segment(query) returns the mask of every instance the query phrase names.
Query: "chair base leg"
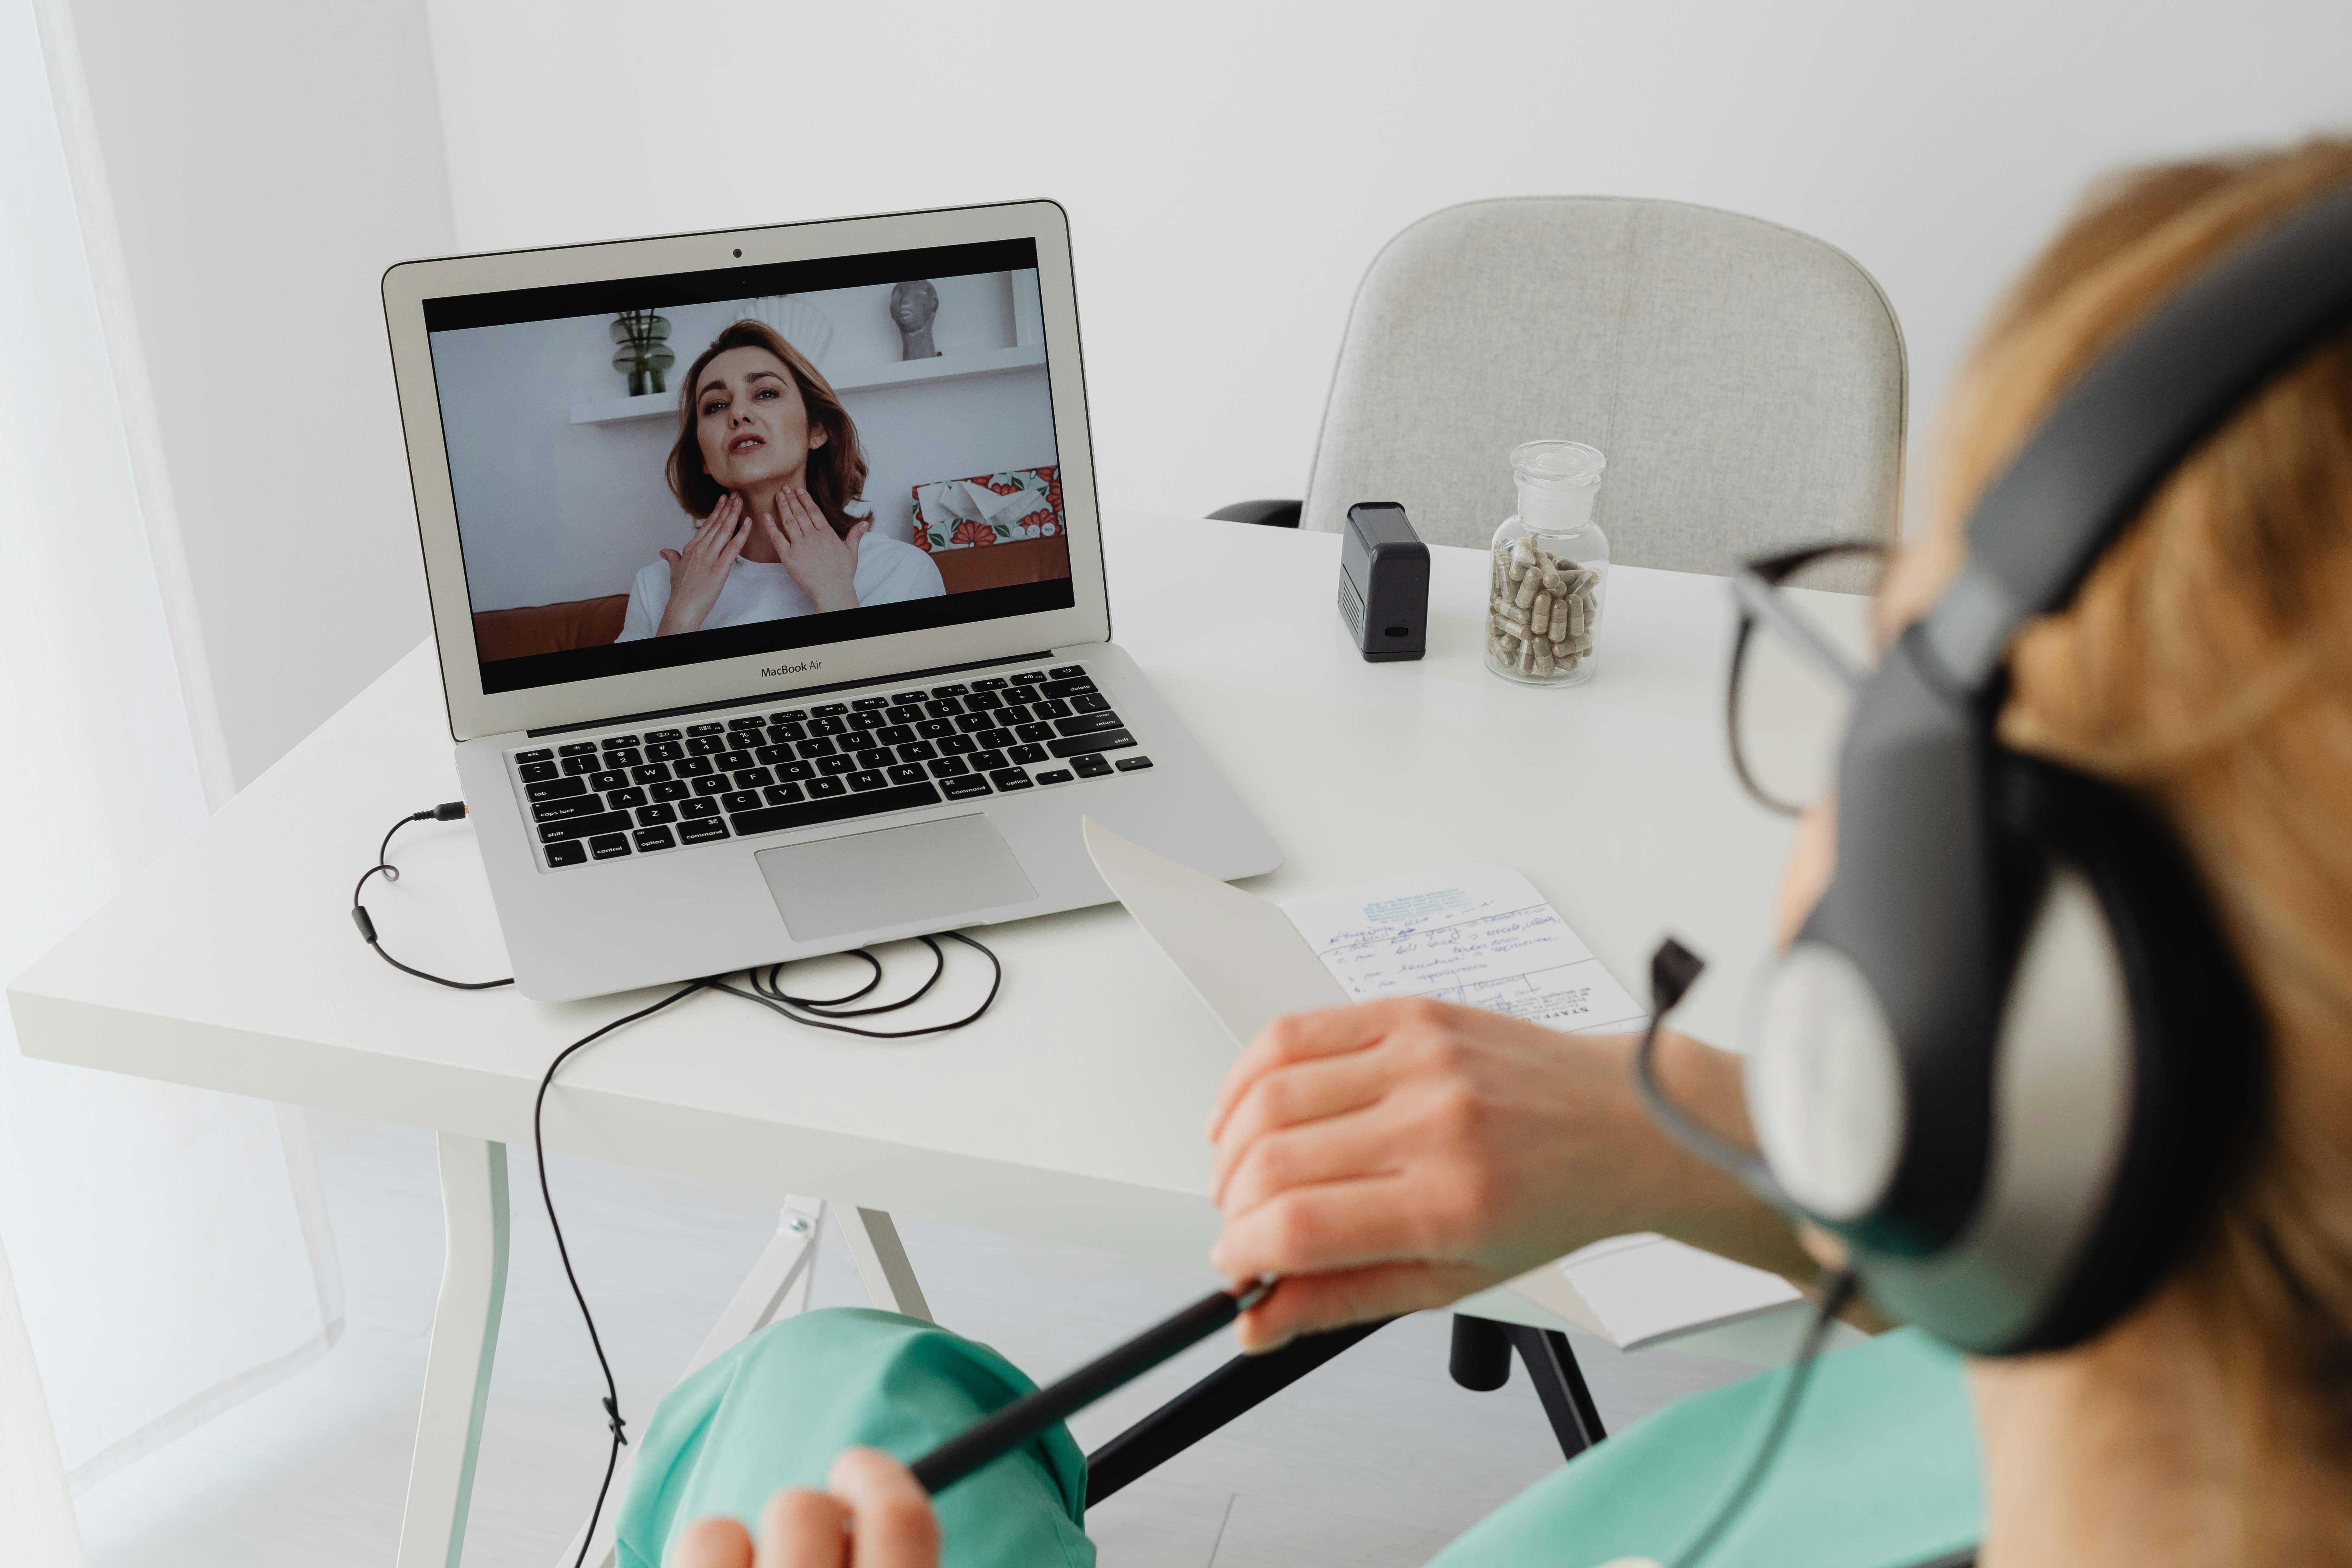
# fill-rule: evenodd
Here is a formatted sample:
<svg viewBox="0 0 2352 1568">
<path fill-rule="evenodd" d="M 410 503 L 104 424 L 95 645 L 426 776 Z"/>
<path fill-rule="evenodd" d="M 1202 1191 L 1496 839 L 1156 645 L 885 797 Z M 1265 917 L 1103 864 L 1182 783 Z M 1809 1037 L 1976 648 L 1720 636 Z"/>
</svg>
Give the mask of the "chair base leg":
<svg viewBox="0 0 2352 1568">
<path fill-rule="evenodd" d="M 1512 1324 L 1501 1326 L 1526 1365 L 1565 1458 L 1570 1459 L 1604 1439 L 1607 1435 L 1587 1384 L 1565 1334 L 1556 1331 Z"/>
<path fill-rule="evenodd" d="M 1387 1319 L 1301 1337 L 1277 1352 L 1235 1358 L 1112 1439 L 1087 1458 L 1087 1507 L 1092 1507 L 1395 1320 Z"/>
<path fill-rule="evenodd" d="M 1588 1386 L 1566 1337 L 1562 1333 L 1456 1313 L 1454 1320 L 1450 1370 L 1455 1384 L 1476 1392 L 1492 1392 L 1507 1384 L 1514 1350 L 1525 1364 L 1565 1457 L 1572 1458 L 1607 1436 Z"/>
</svg>

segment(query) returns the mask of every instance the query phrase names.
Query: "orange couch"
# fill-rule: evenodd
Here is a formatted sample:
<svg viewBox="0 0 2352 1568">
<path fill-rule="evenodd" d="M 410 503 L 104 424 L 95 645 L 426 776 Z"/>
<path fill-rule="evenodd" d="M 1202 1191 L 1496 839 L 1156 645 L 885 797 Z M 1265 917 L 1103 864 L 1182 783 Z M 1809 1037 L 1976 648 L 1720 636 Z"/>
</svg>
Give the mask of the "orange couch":
<svg viewBox="0 0 2352 1568">
<path fill-rule="evenodd" d="M 489 661 L 608 644 L 616 639 L 624 625 L 628 595 L 624 594 L 581 600 L 480 612 L 473 616 L 478 658 Z M 1051 580 L 1070 575 L 1066 537 L 1055 536 L 943 552 L 932 556 L 949 594 Z"/>
<path fill-rule="evenodd" d="M 473 616 L 478 658 L 485 662 L 606 644 L 615 641 L 623 627 L 629 595 L 623 594 L 569 602 L 479 612 Z"/>
</svg>

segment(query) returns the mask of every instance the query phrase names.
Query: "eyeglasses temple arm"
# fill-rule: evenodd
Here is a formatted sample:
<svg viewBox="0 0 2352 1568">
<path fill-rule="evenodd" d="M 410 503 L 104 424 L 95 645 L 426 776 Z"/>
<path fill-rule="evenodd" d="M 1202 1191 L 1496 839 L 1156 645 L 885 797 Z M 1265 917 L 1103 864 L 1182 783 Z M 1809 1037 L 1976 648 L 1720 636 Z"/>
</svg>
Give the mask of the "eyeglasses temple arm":
<svg viewBox="0 0 2352 1568">
<path fill-rule="evenodd" d="M 1811 623 L 1790 607 L 1778 587 L 1745 563 L 1733 569 L 1730 579 L 1735 600 L 1749 616 L 1766 623 L 1811 656 L 1815 662 L 1840 679 L 1849 689 L 1858 691 L 1867 680 L 1867 672 L 1836 647 Z"/>
</svg>

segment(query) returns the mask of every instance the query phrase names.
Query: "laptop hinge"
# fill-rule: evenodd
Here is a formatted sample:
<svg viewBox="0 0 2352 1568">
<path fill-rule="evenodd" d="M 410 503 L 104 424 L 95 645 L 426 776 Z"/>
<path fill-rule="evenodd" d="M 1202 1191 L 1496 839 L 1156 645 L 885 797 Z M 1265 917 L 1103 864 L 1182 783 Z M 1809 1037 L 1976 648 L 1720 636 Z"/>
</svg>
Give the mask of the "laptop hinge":
<svg viewBox="0 0 2352 1568">
<path fill-rule="evenodd" d="M 1052 658 L 1050 649 L 792 689 L 752 694 L 734 699 L 528 730 L 523 733 L 533 738 L 627 724 L 640 724 L 656 720 L 758 704 L 765 705 L 798 700 L 827 692 L 931 677 Z"/>
</svg>

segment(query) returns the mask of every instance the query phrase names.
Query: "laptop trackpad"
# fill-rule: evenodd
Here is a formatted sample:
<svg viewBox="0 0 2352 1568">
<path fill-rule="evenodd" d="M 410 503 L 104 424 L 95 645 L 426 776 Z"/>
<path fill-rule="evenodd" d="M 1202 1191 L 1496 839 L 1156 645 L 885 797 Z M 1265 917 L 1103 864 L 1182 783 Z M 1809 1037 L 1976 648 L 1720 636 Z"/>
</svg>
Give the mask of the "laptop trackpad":
<svg viewBox="0 0 2352 1568">
<path fill-rule="evenodd" d="M 754 856 L 794 942 L 917 924 L 944 929 L 984 910 L 1023 903 L 1037 895 L 1011 850 L 985 815 L 969 815 L 761 850 Z"/>
</svg>

